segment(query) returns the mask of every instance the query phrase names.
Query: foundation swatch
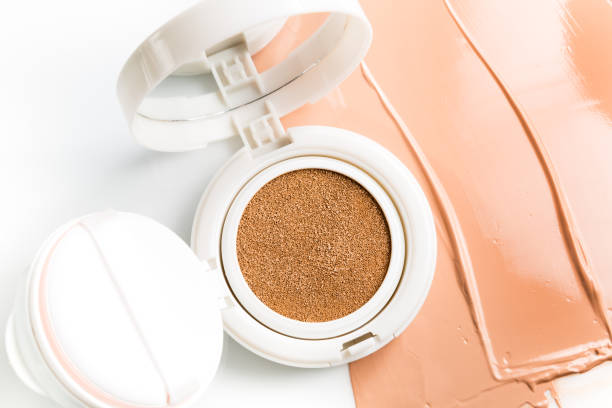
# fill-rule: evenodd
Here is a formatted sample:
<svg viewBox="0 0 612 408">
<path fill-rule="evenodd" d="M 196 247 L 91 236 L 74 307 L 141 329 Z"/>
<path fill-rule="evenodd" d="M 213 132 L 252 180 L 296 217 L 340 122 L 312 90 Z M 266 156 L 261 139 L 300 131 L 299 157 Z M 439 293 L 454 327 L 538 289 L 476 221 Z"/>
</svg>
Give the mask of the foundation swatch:
<svg viewBox="0 0 612 408">
<path fill-rule="evenodd" d="M 474 51 L 495 81 L 520 123 L 526 138 L 529 142 L 544 174 L 554 203 L 554 211 L 557 216 L 560 230 L 563 235 L 570 260 L 590 302 L 591 307 L 609 336 L 610 328 L 599 278 L 595 275 L 576 221 L 559 175 L 548 151 L 546 144 L 522 105 L 512 94 L 507 84 L 489 61 L 487 55 L 458 12 L 454 5 L 455 1 L 445 2 L 451 16 Z M 610 345 L 608 341 L 577 348 L 560 349 L 556 352 L 523 362 L 515 361 L 507 365 L 502 372 L 498 372 L 499 362 L 495 360 L 493 345 L 487 343 L 488 337 L 488 329 L 484 319 L 478 322 L 479 331 L 490 356 L 489 360 L 497 378 L 520 378 L 532 382 L 556 376 L 565 372 L 575 372 L 577 359 L 581 359 L 582 369 L 586 369 L 610 355 Z M 497 6 L 487 12 L 489 16 L 496 14 L 500 18 L 507 17 L 509 13 L 505 13 Z M 531 11 L 533 7 L 526 4 L 512 4 L 512 9 L 520 9 L 524 12 Z M 471 1 L 456 1 L 463 8 Z M 481 11 L 488 6 L 472 5 Z M 507 39 L 516 40 L 517 36 L 507 35 Z M 505 32 L 496 25 L 497 34 Z M 548 77 L 555 78 L 554 73 L 550 73 Z M 546 66 L 543 64 L 533 64 L 533 66 Z M 542 15 L 542 21 L 548 16 Z M 570 338 L 567 333 L 564 338 Z M 487 22 L 493 20 L 488 17 Z M 493 30 L 492 25 L 488 30 Z"/>
<path fill-rule="evenodd" d="M 551 381 L 558 376 L 583 371 L 610 358 L 610 337 L 605 312 L 612 296 L 612 257 L 607 236 L 612 227 L 612 179 L 610 103 L 612 99 L 609 76 L 612 50 L 604 42 L 611 37 L 610 4 L 604 1 L 489 2 L 484 0 L 419 2 L 365 1 L 361 2 L 374 28 L 374 42 L 367 59 L 368 66 L 410 129 L 413 138 L 406 139 L 362 72 L 357 72 L 327 97 L 288 116 L 282 121 L 286 127 L 308 124 L 344 127 L 372 138 L 396 154 L 413 172 L 428 196 L 438 226 L 438 262 L 432 289 L 419 315 L 400 337 L 375 354 L 350 365 L 357 407 L 497 407 L 546 406 L 555 396 Z"/>
<path fill-rule="evenodd" d="M 612 105 L 612 53 L 608 44 L 612 34 L 612 4 L 607 0 L 557 1 L 547 0 L 534 4 L 522 0 L 511 5 L 485 3 L 471 0 L 450 0 L 449 4 L 452 15 L 495 75 L 500 79 L 520 110 L 519 114 L 528 120 L 538 142 L 535 151 L 542 151 L 549 157 L 547 167 L 557 174 L 555 183 L 561 189 L 566 213 L 562 218 L 570 224 L 567 232 L 568 240 L 579 261 L 576 269 L 585 276 L 586 286 L 592 286 L 594 308 L 601 310 L 601 320 L 609 327 L 609 317 L 605 305 L 612 302 L 612 274 L 603 272 L 612 269 L 612 252 L 608 250 L 607 240 L 602 238 L 602 232 L 612 226 L 612 216 L 609 211 L 603 211 L 611 202 L 612 175 L 607 166 L 610 162 L 608 153 L 612 150 Z M 510 24 L 497 25 L 494 31 L 491 18 L 482 18 L 483 14 L 514 21 L 527 15 L 532 23 L 529 30 Z M 512 49 L 503 51 L 496 46 L 499 42 L 510 43 L 511 39 L 515 44 Z M 515 60 L 512 54 L 519 54 L 523 57 Z M 532 73 L 532 67 L 539 67 L 538 72 Z M 596 299 L 599 292 L 606 298 Z"/>
</svg>

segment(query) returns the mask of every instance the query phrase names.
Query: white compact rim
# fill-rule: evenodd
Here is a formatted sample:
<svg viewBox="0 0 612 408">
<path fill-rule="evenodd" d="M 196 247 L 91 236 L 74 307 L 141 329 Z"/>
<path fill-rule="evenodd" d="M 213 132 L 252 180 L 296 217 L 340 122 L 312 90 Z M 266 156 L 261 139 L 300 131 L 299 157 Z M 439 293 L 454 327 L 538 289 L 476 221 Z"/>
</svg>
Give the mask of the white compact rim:
<svg viewBox="0 0 612 408">
<path fill-rule="evenodd" d="M 328 157 L 318 156 L 303 156 L 282 161 L 265 169 L 252 178 L 237 195 L 228 212 L 224 225 L 221 240 L 222 264 L 226 279 L 238 301 L 260 322 L 271 329 L 288 336 L 312 340 L 336 337 L 352 332 L 365 324 L 381 311 L 394 293 L 402 275 L 406 252 L 404 230 L 395 206 L 387 194 L 377 182 L 368 174 L 347 162 Z M 325 322 L 304 322 L 292 319 L 282 315 L 270 308 L 257 297 L 249 287 L 240 269 L 235 248 L 238 228 L 244 210 L 255 194 L 268 182 L 281 175 L 297 170 L 310 168 L 330 170 L 346 176 L 358 183 L 368 191 L 378 204 L 383 212 L 389 229 L 391 240 L 391 254 L 388 269 L 381 285 L 372 297 L 363 305 L 353 312 L 341 318 Z"/>
<path fill-rule="evenodd" d="M 192 231 L 192 248 L 199 258 L 215 264 L 226 305 L 221 312 L 226 333 L 246 348 L 265 358 L 282 364 L 299 367 L 328 367 L 357 360 L 381 348 L 405 329 L 415 317 L 426 299 L 434 276 L 437 250 L 436 232 L 431 209 L 423 191 L 412 174 L 400 160 L 376 142 L 348 130 L 323 126 L 305 126 L 287 129 L 291 143 L 266 154 L 253 156 L 246 147 L 239 151 L 217 174 L 208 186 L 199 203 Z M 382 311 L 367 323 L 350 333 L 335 337 L 316 340 L 287 336 L 260 323 L 238 302 L 225 277 L 221 260 L 223 226 L 231 204 L 244 186 L 256 175 L 267 168 L 280 162 L 304 156 L 323 156 L 346 162 L 368 174 L 384 189 L 396 208 L 406 233 L 406 253 L 403 274 L 395 292 Z"/>
<path fill-rule="evenodd" d="M 238 134 L 234 121 L 236 117 L 249 118 L 260 115 L 266 104 L 272 104 L 276 113 L 283 116 L 307 103 L 316 101 L 340 84 L 357 66 L 367 53 L 372 37 L 372 29 L 357 0 L 312 0 L 299 2 L 280 0 L 210 0 L 199 2 L 162 26 L 138 47 L 125 64 L 119 76 L 117 87 L 118 97 L 132 132 L 140 143 L 154 150 L 169 151 L 184 151 L 204 147 L 211 141 L 230 137 Z M 263 96 L 222 112 L 210 116 L 185 118 L 172 116 L 173 109 L 193 111 L 196 100 L 191 98 L 174 98 L 172 108 L 165 106 L 170 112 L 161 119 L 139 114 L 139 109 L 146 101 L 149 94 L 160 82 L 180 69 L 202 59 L 206 52 L 224 43 L 234 41 L 256 27 L 294 16 L 314 13 L 331 13 L 327 23 L 278 65 L 260 74 L 266 92 Z"/>
</svg>

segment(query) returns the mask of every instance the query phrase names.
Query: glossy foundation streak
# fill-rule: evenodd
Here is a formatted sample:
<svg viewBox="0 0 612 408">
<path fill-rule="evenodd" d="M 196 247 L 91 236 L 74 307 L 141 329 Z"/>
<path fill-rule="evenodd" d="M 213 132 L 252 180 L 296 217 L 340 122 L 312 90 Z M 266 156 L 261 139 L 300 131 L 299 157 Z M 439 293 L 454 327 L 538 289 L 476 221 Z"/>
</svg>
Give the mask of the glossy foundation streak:
<svg viewBox="0 0 612 408">
<path fill-rule="evenodd" d="M 468 304 L 472 313 L 472 318 L 481 335 L 481 339 L 488 357 L 489 361 L 493 363 L 491 367 L 494 375 L 498 378 L 502 377 L 495 362 L 490 339 L 487 332 L 476 280 L 468 246 L 455 209 L 443 185 L 424 152 L 381 88 L 365 63 L 362 63 L 361 68 L 365 79 L 375 91 L 384 107 L 400 130 L 426 178 L 435 198 L 436 203 L 440 209 L 440 214 L 443 220 L 445 229 L 441 232 L 447 234 L 451 241 L 452 250 L 456 255 L 457 280 Z"/>
<path fill-rule="evenodd" d="M 516 115 L 525 134 L 532 146 L 548 182 L 554 201 L 561 229 L 577 273 L 590 301 L 591 305 L 603 324 L 609 336 L 612 334 L 601 287 L 597 277 L 593 272 L 591 264 L 585 252 L 584 246 L 560 179 L 549 154 L 541 138 L 525 111 L 511 95 L 507 86 L 488 62 L 483 53 L 466 27 L 453 3 L 470 3 L 470 1 L 454 0 L 444 0 L 445 5 L 454 21 L 472 48 L 500 89 Z M 566 354 L 558 353 L 551 357 L 550 366 L 546 365 L 545 358 L 529 367 L 507 368 L 503 374 L 498 371 L 498 364 L 490 347 L 486 324 L 483 320 L 478 320 L 478 326 L 493 369 L 498 379 L 515 378 L 520 378 L 527 381 L 534 381 L 553 378 L 558 375 L 571 372 L 576 370 L 576 364 L 574 360 L 580 357 L 584 360 L 581 369 L 585 370 L 612 355 L 611 345 L 608 341 L 601 344 L 588 346 L 583 349 L 573 350 L 567 350 Z M 588 355 L 592 350 L 596 353 L 591 359 Z"/>
<path fill-rule="evenodd" d="M 612 255 L 607 238 L 612 230 L 612 161 L 608 160 L 612 145 L 612 49 L 607 45 L 612 37 L 611 6 L 603 0 L 493 2 L 486 0 L 451 0 L 457 23 L 442 1 L 361 0 L 374 29 L 374 42 L 367 58 L 369 69 L 411 132 L 403 132 L 368 80 L 367 70 L 353 73 L 339 88 L 315 104 L 308 105 L 282 119 L 285 127 L 316 124 L 343 127 L 368 136 L 392 151 L 411 169 L 430 201 L 438 228 L 438 262 L 432 289 L 420 313 L 403 334 L 375 354 L 349 365 L 357 407 L 447 408 L 452 407 L 489 408 L 546 407 L 552 400 L 561 405 L 551 380 L 568 373 L 579 372 L 610 358 L 610 335 L 605 309 L 612 301 Z M 254 58 L 257 65 L 266 66 L 265 56 L 285 54 L 297 42 L 275 40 L 269 49 Z M 288 32 L 298 42 L 312 32 L 312 24 L 306 22 L 289 21 Z"/>
<path fill-rule="evenodd" d="M 598 90 L 599 101 L 579 95 L 560 95 L 557 83 L 576 85 L 577 81 L 558 62 L 559 72 L 542 76 L 534 67 L 542 67 L 541 55 L 560 44 L 550 44 L 554 24 L 584 29 L 589 6 L 583 1 L 580 8 L 581 22 L 556 9 L 555 2 L 488 2 L 472 1 L 462 18 L 487 46 L 488 56 L 505 68 L 503 78 L 511 78 L 502 87 L 460 32 L 448 28 L 436 6 L 412 8 L 404 15 L 418 13 L 439 31 L 433 33 L 414 19 L 415 29 L 434 50 L 423 48 L 409 36 L 403 48 L 416 50 L 409 73 L 427 82 L 431 91 L 453 101 L 463 117 L 447 108 L 447 104 L 423 92 L 418 104 L 407 90 L 411 86 L 419 90 L 419 80 L 405 80 L 403 95 L 384 83 L 397 70 L 381 64 L 373 69 L 413 131 L 416 138 L 438 171 L 458 212 L 470 246 L 484 311 L 495 359 L 486 362 L 500 364 L 505 380 L 495 379 L 493 385 L 483 376 L 478 362 L 458 367 L 459 356 L 449 356 L 447 348 L 461 352 L 452 342 L 437 342 L 439 358 L 430 347 L 423 348 L 418 337 L 444 328 L 431 308 L 393 344 L 367 361 L 351 365 L 357 406 L 450 406 L 491 407 L 546 406 L 551 399 L 561 404 L 549 380 L 569 372 L 583 371 L 609 357 L 609 333 L 600 306 L 609 295 L 602 272 L 609 270 L 598 244 L 604 240 L 610 227 L 600 230 L 593 240 L 585 233 L 598 224 L 593 215 L 589 219 L 576 210 L 588 203 L 583 196 L 572 194 L 573 179 L 589 174 L 588 191 L 597 197 L 595 208 L 602 212 L 609 206 L 609 184 L 610 163 L 600 160 L 595 149 L 584 153 L 600 172 L 593 172 L 584 164 L 577 167 L 571 153 L 584 150 L 584 139 L 578 142 L 578 121 L 594 132 L 590 135 L 600 148 L 609 150 L 610 124 L 603 126 L 601 119 L 610 95 Z M 490 194 L 475 209 L 481 216 L 478 230 L 470 229 L 471 213 L 465 211 L 457 186 L 475 196 L 488 175 L 483 171 L 466 186 L 460 155 L 476 160 L 464 167 L 475 168 L 478 161 L 485 161 L 495 153 L 500 161 L 512 156 L 518 164 L 503 164 L 517 173 L 503 176 L 504 184 L 489 187 Z M 499 205 L 493 224 L 493 242 L 506 262 L 498 264 L 500 274 L 489 277 L 482 263 L 483 256 L 492 256 L 491 249 L 477 244 L 476 236 L 488 233 L 484 219 L 496 200 L 495 194 L 504 194 L 508 184 L 533 184 L 533 192 L 521 201 Z M 560 134 L 573 146 L 564 157 L 551 152 L 549 157 L 541 157 Z M 462 128 L 481 143 L 472 146 L 480 155 L 472 155 L 453 142 L 461 135 Z M 405 391 L 400 392 L 384 385 L 382 378 L 403 377 L 412 379 L 420 371 L 423 379 L 404 382 Z M 530 248 L 530 237 L 520 234 L 526 232 L 539 238 L 537 246 L 542 263 L 536 262 L 538 254 L 517 256 L 518 250 Z M 542 36 L 550 42 L 522 52 L 519 47 L 534 42 L 519 36 L 520 31 L 528 37 Z M 532 224 L 512 234 L 503 234 L 513 220 L 519 224 L 527 221 Z M 457 148 L 455 158 L 439 146 L 443 142 L 433 130 L 443 133 L 447 146 Z M 515 102 L 512 84 L 522 91 L 530 104 Z M 512 205 L 530 207 L 524 217 L 512 217 Z M 591 14 L 609 14 L 609 8 L 591 2 Z M 501 289 L 490 292 L 501 279 L 506 285 L 505 292 L 522 289 L 509 298 Z M 439 265 L 436 285 L 449 276 L 443 265 Z M 442 125 L 433 124 L 422 117 L 440 113 Z M 440 290 L 433 290 L 428 304 L 441 303 Z M 561 19 L 549 24 L 537 25 L 547 14 Z M 482 141 L 493 138 L 503 149 L 496 150 Z M 606 65 L 611 58 L 599 47 L 599 57 Z M 372 54 L 391 56 L 399 53 L 399 46 L 391 52 L 379 51 Z M 454 66 L 450 69 L 436 68 L 439 59 Z M 515 29 L 509 36 L 494 35 L 509 27 Z M 436 371 L 429 366 L 434 362 L 444 365 L 445 370 Z M 455 177 L 448 177 L 445 166 L 454 166 Z M 455 370 L 473 378 L 472 382 L 457 377 Z M 521 312 L 521 303 L 527 303 L 532 314 Z M 468 396 L 466 390 L 479 385 L 480 390 Z M 493 121 L 489 134 L 483 131 L 488 120 Z M 517 379 L 528 382 L 532 389 L 521 387 Z M 468 352 L 471 341 L 467 336 L 463 352 Z M 562 313 L 560 300 L 565 300 L 569 306 Z M 525 114 L 531 108 L 532 119 L 528 125 Z M 590 270 L 584 251 L 593 258 Z M 523 13 L 510 12 L 518 3 Z M 496 108 L 502 99 L 509 109 Z M 378 11 L 372 6 L 368 11 L 371 18 Z M 461 110 L 461 102 L 476 110 Z M 495 163 L 490 162 L 489 171 L 496 172 Z M 587 81 L 602 84 L 601 77 Z M 534 147 L 532 137 L 542 136 Z M 594 186 L 597 179 L 606 187 Z M 597 24 L 599 32 L 607 31 Z"/>
</svg>

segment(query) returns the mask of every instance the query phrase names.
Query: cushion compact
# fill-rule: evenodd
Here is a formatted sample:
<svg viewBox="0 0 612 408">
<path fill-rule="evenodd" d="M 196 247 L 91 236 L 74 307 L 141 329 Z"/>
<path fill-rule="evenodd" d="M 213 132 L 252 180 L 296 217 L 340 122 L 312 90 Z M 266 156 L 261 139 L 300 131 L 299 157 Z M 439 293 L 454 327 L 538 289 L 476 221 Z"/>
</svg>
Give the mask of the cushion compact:
<svg viewBox="0 0 612 408">
<path fill-rule="evenodd" d="M 152 34 L 132 54 L 120 74 L 117 87 L 120 102 L 135 137 L 143 146 L 160 151 L 185 151 L 203 147 L 216 140 L 239 137 L 244 145 L 220 170 L 205 189 L 195 214 L 190 249 L 170 230 L 143 216 L 113 211 L 93 214 L 73 220 L 55 232 L 41 249 L 24 280 L 6 336 L 11 363 L 26 385 L 68 407 L 190 407 L 212 380 L 220 358 L 223 330 L 246 348 L 272 361 L 299 367 L 324 367 L 347 363 L 371 354 L 399 335 L 416 316 L 428 293 L 435 269 L 436 233 L 430 206 L 412 173 L 390 152 L 368 138 L 348 130 L 322 126 L 282 127 L 281 117 L 321 98 L 340 84 L 360 64 L 372 41 L 370 26 L 357 0 L 311 0 L 303 3 L 278 0 L 217 0 L 197 3 Z M 277 36 L 287 18 L 326 13 L 325 22 L 278 63 L 259 73 L 252 57 Z M 200 81 L 199 92 L 184 88 Z"/>
</svg>

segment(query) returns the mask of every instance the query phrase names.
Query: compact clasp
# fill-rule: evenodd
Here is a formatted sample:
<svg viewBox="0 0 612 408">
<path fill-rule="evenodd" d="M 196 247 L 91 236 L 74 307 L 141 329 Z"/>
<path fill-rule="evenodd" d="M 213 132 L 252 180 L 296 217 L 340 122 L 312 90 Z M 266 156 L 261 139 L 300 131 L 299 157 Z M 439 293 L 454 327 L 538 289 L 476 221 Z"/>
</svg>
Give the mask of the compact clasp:
<svg viewBox="0 0 612 408">
<path fill-rule="evenodd" d="M 265 97 L 271 92 L 265 86 L 248 50 L 244 41 L 215 53 L 209 57 L 204 56 L 204 63 L 211 72 L 217 84 L 221 98 L 227 107 L 232 112 L 232 122 L 244 144 L 253 155 L 258 155 L 291 143 L 290 138 L 281 123 L 278 115 L 272 103 L 266 100 L 264 104 L 255 104 L 249 103 Z M 238 107 L 244 108 L 238 111 Z"/>
</svg>

